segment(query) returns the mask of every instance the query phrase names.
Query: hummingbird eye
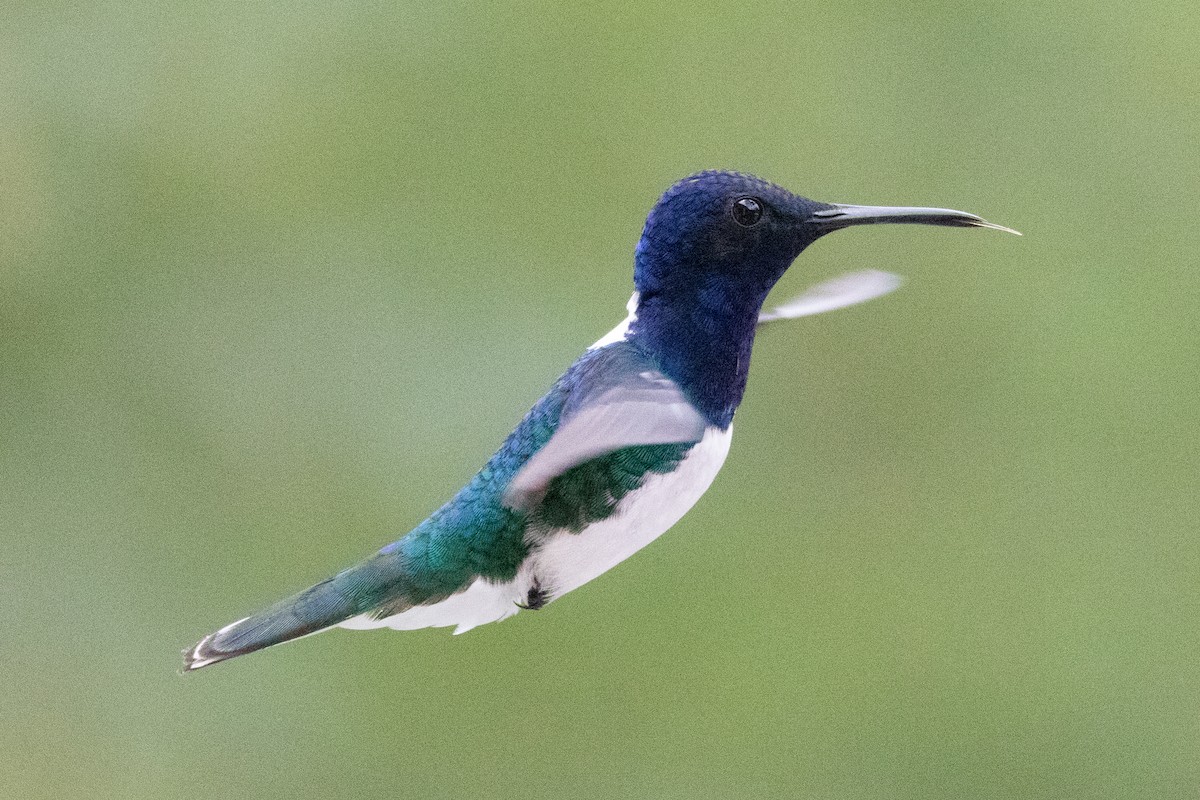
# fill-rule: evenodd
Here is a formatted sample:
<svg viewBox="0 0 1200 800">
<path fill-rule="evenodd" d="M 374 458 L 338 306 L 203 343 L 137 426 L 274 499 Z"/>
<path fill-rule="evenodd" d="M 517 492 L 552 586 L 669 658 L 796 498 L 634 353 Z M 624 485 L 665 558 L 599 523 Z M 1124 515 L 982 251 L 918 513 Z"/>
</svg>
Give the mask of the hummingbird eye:
<svg viewBox="0 0 1200 800">
<path fill-rule="evenodd" d="M 735 201 L 731 209 L 731 215 L 735 222 L 744 227 L 751 227 L 759 222 L 763 213 L 763 205 L 758 199 L 751 197 L 742 197 Z"/>
</svg>

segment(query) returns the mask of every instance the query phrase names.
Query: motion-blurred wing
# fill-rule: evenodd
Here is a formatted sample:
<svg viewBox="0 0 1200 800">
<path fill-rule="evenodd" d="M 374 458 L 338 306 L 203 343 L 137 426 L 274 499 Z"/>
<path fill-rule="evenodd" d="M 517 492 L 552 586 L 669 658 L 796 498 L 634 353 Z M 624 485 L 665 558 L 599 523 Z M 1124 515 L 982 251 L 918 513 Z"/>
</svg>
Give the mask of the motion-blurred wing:
<svg viewBox="0 0 1200 800">
<path fill-rule="evenodd" d="M 838 309 L 870 300 L 894 291 L 902 284 L 903 279 L 895 274 L 877 270 L 865 270 L 842 275 L 812 287 L 794 299 L 769 311 L 760 313 L 758 325 L 785 319 L 792 319 Z"/>
<path fill-rule="evenodd" d="M 547 444 L 531 457 L 513 478 L 504 495 L 505 505 L 518 510 L 527 510 L 537 505 L 554 478 L 575 467 L 603 455 L 629 447 L 699 442 L 709 424 L 692 405 L 674 382 L 649 364 L 645 358 L 621 342 L 597 352 L 597 363 L 594 368 L 584 372 L 566 404 L 557 429 Z"/>
</svg>

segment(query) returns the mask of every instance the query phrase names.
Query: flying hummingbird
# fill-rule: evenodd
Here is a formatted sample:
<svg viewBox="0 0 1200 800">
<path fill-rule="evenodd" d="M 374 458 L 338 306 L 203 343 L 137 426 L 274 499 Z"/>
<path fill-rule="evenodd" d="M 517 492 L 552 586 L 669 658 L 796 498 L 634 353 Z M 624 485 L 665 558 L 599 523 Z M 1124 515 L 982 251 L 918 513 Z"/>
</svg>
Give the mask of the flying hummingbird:
<svg viewBox="0 0 1200 800">
<path fill-rule="evenodd" d="M 614 567 L 671 528 L 709 488 L 729 452 L 734 416 L 744 394 L 756 331 L 764 324 L 845 306 L 891 291 L 900 281 L 889 273 L 866 270 L 820 285 L 791 303 L 765 313 L 761 310 L 769 291 L 806 247 L 829 232 L 864 223 L 906 223 L 1010 230 L 965 212 L 936 208 L 856 206 L 812 201 L 754 176 L 707 170 L 679 181 L 665 192 L 650 213 L 634 254 L 634 290 L 625 319 L 574 362 L 520 422 L 482 469 L 447 503 L 401 538 L 358 564 L 265 609 L 223 627 L 183 653 L 186 672 L 334 627 L 411 629 L 454 626 L 457 633 L 528 610 L 539 609 Z"/>
</svg>

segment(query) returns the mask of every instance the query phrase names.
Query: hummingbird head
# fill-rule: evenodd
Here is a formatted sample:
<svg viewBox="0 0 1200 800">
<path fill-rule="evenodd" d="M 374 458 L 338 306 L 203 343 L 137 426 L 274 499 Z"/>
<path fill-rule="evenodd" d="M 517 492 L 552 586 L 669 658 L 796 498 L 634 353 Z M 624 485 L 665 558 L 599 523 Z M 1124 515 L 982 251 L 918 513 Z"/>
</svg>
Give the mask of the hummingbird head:
<svg viewBox="0 0 1200 800">
<path fill-rule="evenodd" d="M 935 208 L 853 206 L 821 202 L 798 196 L 761 178 L 734 172 L 705 171 L 680 180 L 666 191 L 650 213 L 635 253 L 635 287 L 644 299 L 658 294 L 687 303 L 699 300 L 719 312 L 721 304 L 738 308 L 761 303 L 769 290 L 807 246 L 825 234 L 854 225 L 877 223 L 910 223 L 948 226 L 1001 228 L 965 212 Z"/>
<path fill-rule="evenodd" d="M 761 179 L 736 172 L 705 171 L 683 179 L 666 191 L 650 213 L 635 252 L 634 283 L 638 293 L 627 335 L 655 357 L 663 370 L 685 389 L 693 403 L 721 427 L 728 424 L 744 390 L 752 346 L 762 304 L 771 288 L 807 246 L 829 232 L 855 225 L 877 223 L 907 223 L 1005 229 L 964 212 L 937 208 L 854 206 L 821 202 L 801 197 Z"/>
<path fill-rule="evenodd" d="M 797 196 L 780 187 L 752 176 L 729 172 L 706 171 L 681 180 L 667 190 L 650 213 L 635 253 L 635 287 L 644 299 L 658 295 L 695 297 L 695 290 L 717 291 L 719 287 L 729 294 L 763 297 L 801 251 L 819 235 L 806 221 L 829 206 Z"/>
</svg>

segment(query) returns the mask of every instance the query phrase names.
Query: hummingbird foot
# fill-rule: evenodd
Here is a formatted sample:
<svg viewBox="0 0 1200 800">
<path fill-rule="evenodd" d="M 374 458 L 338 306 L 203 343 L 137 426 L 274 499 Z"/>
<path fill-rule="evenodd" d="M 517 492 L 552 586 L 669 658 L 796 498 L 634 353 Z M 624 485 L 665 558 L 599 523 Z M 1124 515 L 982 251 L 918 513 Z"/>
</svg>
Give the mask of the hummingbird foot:
<svg viewBox="0 0 1200 800">
<path fill-rule="evenodd" d="M 523 610 L 538 610 L 545 606 L 551 599 L 550 592 L 542 587 L 539 582 L 535 580 L 529 588 L 526 599 L 524 603 L 516 603 L 517 607 Z"/>
</svg>

